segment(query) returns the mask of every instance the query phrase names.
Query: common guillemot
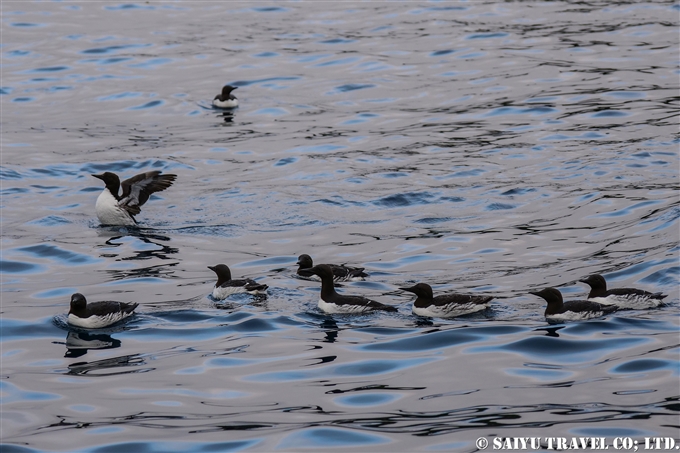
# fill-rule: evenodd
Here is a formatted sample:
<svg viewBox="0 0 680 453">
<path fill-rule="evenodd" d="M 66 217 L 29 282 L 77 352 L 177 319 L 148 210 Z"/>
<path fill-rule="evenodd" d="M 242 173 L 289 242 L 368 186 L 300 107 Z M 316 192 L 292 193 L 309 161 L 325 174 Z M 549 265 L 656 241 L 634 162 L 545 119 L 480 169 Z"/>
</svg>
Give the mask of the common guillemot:
<svg viewBox="0 0 680 453">
<path fill-rule="evenodd" d="M 390 311 L 393 312 L 399 311 L 396 307 L 383 304 L 361 296 L 340 295 L 335 291 L 333 279 L 334 274 L 330 266 L 324 264 L 320 264 L 308 269 L 310 272 L 319 276 L 321 280 L 321 291 L 318 306 L 321 310 L 327 313 L 343 313 L 352 314 L 363 313 L 376 310 Z"/>
<path fill-rule="evenodd" d="M 268 287 L 266 284 L 260 284 L 250 278 L 232 280 L 231 276 L 231 272 L 228 266 L 224 264 L 219 264 L 215 266 L 209 266 L 207 267 L 215 272 L 218 278 L 212 293 L 213 298 L 217 300 L 222 300 L 232 294 L 243 293 L 247 293 L 255 295 L 260 295 L 265 294 Z"/>
<path fill-rule="evenodd" d="M 455 317 L 477 312 L 488 308 L 490 301 L 494 298 L 491 296 L 471 295 L 455 294 L 456 293 L 440 295 L 434 297 L 431 286 L 425 283 L 419 283 L 411 287 L 398 288 L 401 290 L 410 292 L 416 294 L 417 297 L 412 306 L 412 312 L 418 316 L 429 317 Z"/>
<path fill-rule="evenodd" d="M 151 171 L 139 174 L 122 182 L 117 175 L 111 172 L 106 172 L 102 174 L 91 175 L 103 181 L 107 185 L 97 199 L 95 208 L 97 216 L 101 224 L 105 225 L 128 226 L 138 225 L 134 217 L 141 212 L 141 208 L 153 193 L 165 190 L 172 185 L 177 176 L 173 174 L 162 175 L 160 171 Z M 119 190 L 122 185 L 122 194 L 119 195 Z"/>
<path fill-rule="evenodd" d="M 364 272 L 364 268 L 352 267 L 343 265 L 327 264 L 331 269 L 333 273 L 333 277 L 334 281 L 362 281 L 369 275 Z M 311 256 L 307 254 L 303 254 L 298 257 L 297 265 L 299 265 L 297 272 L 298 275 L 305 276 L 309 276 L 309 272 L 304 272 L 314 266 Z M 316 274 L 312 274 L 313 277 Z"/>
<path fill-rule="evenodd" d="M 213 102 L 213 106 L 220 108 L 236 108 L 239 104 L 238 100 L 232 93 L 232 91 L 238 88 L 230 85 L 226 85 L 222 88 L 222 92 L 214 98 Z"/>
<path fill-rule="evenodd" d="M 564 302 L 560 291 L 554 288 L 549 287 L 537 292 L 529 292 L 529 293 L 543 298 L 548 304 L 544 314 L 546 319 L 550 323 L 583 320 L 602 316 L 618 310 L 618 306 L 614 305 L 605 305 L 590 301 L 584 300 L 575 300 Z"/>
<path fill-rule="evenodd" d="M 587 284 L 592 288 L 588 296 L 588 300 L 606 305 L 615 304 L 620 308 L 635 309 L 641 309 L 657 307 L 663 303 L 662 299 L 668 296 L 660 292 L 655 293 L 633 288 L 618 288 L 607 290 L 607 286 L 605 278 L 598 274 L 593 274 L 586 278 L 578 281 Z"/>
<path fill-rule="evenodd" d="M 94 329 L 107 327 L 132 315 L 139 303 L 130 303 L 111 301 L 105 301 L 90 303 L 88 304 L 85 297 L 81 293 L 76 293 L 72 295 L 70 303 L 70 309 L 67 320 L 69 324 L 83 328 Z"/>
</svg>

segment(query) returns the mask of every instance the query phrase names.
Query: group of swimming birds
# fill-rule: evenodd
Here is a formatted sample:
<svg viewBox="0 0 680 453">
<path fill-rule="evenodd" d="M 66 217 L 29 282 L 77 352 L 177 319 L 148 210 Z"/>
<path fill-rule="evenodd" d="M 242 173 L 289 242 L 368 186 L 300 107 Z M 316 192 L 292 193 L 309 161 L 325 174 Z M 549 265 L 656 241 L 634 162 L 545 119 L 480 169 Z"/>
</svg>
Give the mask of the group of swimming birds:
<svg viewBox="0 0 680 453">
<path fill-rule="evenodd" d="M 560 291 L 551 287 L 529 293 L 543 298 L 547 303 L 545 314 L 546 320 L 551 323 L 599 317 L 620 309 L 640 309 L 658 307 L 666 295 L 633 288 L 620 288 L 608 290 L 605 279 L 601 275 L 595 274 L 579 281 L 589 285 L 591 290 L 586 300 L 573 300 L 564 302 Z M 116 226 L 137 226 L 135 217 L 152 194 L 169 188 L 178 177 L 173 174 L 162 174 L 159 170 L 139 174 L 121 182 L 116 174 L 109 172 L 93 176 L 103 181 L 107 185 L 96 201 L 96 214 L 101 224 Z M 338 294 L 335 289 L 335 282 L 364 280 L 368 276 L 362 268 L 331 264 L 314 264 L 310 255 L 299 255 L 297 275 L 306 278 L 317 278 L 321 280 L 321 291 L 318 306 L 323 312 L 356 314 L 377 311 L 397 312 L 397 307 L 380 303 L 361 296 Z M 424 317 L 450 318 L 477 312 L 486 309 L 493 297 L 481 295 L 447 294 L 434 296 L 431 286 L 425 283 L 418 283 L 413 286 L 398 289 L 415 294 L 416 298 L 412 305 L 413 314 Z M 88 303 L 82 294 L 76 292 L 71 298 L 68 323 L 83 328 L 103 328 L 118 322 L 132 315 L 139 304 L 110 301 Z M 224 264 L 209 267 L 218 277 L 212 292 L 212 298 L 222 300 L 232 294 L 245 293 L 265 296 L 268 286 L 247 278 L 233 280 L 229 267 Z M 232 92 L 236 87 L 227 85 L 213 101 L 213 105 L 220 108 L 234 108 L 239 104 Z"/>
</svg>

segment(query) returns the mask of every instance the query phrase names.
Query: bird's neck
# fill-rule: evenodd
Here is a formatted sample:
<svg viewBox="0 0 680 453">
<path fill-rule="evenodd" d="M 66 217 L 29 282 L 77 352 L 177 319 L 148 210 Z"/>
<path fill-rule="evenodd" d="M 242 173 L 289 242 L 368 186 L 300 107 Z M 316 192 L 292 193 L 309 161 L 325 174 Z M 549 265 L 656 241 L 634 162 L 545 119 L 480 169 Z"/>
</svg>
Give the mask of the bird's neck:
<svg viewBox="0 0 680 453">
<path fill-rule="evenodd" d="M 606 289 L 599 287 L 594 287 L 593 289 L 592 287 L 588 297 L 591 298 L 597 297 L 604 296 L 606 292 Z"/>
<path fill-rule="evenodd" d="M 225 276 L 221 275 L 217 277 L 219 278 L 218 279 L 216 283 L 216 287 L 220 287 L 223 284 L 231 280 L 230 275 L 225 278 Z"/>
<path fill-rule="evenodd" d="M 75 316 L 82 317 L 84 317 L 86 310 L 85 308 L 71 308 L 69 311 L 69 315 L 72 314 Z"/>
<path fill-rule="evenodd" d="M 116 200 L 120 201 L 121 197 L 119 195 L 120 183 L 111 182 L 106 185 L 106 187 L 112 195 Z"/>
<path fill-rule="evenodd" d="M 415 301 L 414 300 L 414 305 L 417 307 L 427 307 L 433 304 L 433 298 L 428 297 L 419 295 L 417 295 L 417 297 Z"/>
<path fill-rule="evenodd" d="M 563 301 L 555 300 L 553 301 L 548 301 L 547 307 L 545 313 L 548 314 L 552 314 L 561 313 L 563 310 Z"/>
<path fill-rule="evenodd" d="M 333 278 L 329 276 L 320 276 L 322 284 L 321 293 L 321 298 L 324 299 L 331 298 L 337 295 L 334 286 Z"/>
</svg>

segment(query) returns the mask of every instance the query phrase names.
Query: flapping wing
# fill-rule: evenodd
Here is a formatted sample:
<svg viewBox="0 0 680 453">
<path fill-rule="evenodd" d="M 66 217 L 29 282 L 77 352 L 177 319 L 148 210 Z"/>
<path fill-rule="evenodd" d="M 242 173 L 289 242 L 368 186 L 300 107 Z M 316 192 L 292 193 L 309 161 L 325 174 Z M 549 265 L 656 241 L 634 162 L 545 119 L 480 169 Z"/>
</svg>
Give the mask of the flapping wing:
<svg viewBox="0 0 680 453">
<path fill-rule="evenodd" d="M 163 191 L 172 185 L 177 176 L 172 174 L 161 175 L 161 171 L 153 171 L 139 174 L 122 182 L 121 184 L 123 192 L 119 204 L 123 206 L 133 214 L 138 214 L 140 211 L 139 207 L 145 204 L 152 193 Z"/>
</svg>

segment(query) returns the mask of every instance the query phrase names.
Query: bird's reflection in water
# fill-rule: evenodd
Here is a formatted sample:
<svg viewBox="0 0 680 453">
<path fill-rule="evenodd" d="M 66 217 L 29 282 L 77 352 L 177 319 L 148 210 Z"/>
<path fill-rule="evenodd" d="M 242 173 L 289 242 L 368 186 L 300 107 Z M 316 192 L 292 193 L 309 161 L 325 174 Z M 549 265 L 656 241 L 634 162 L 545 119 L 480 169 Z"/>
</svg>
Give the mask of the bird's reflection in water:
<svg viewBox="0 0 680 453">
<path fill-rule="evenodd" d="M 163 265 L 158 265 L 134 269 L 113 269 L 105 270 L 106 273 L 110 275 L 111 279 L 116 280 L 120 280 L 127 279 L 156 277 L 157 278 L 172 278 L 174 272 L 171 268 L 177 265 L 179 263 L 170 263 Z"/>
<path fill-rule="evenodd" d="M 90 362 L 79 362 L 69 365 L 67 375 L 74 375 L 105 376 L 152 371 L 155 368 L 138 368 L 146 364 L 145 360 L 138 354 L 133 354 Z M 135 369 L 107 372 L 102 371 L 121 367 L 124 368 L 131 367 L 135 367 Z"/>
<path fill-rule="evenodd" d="M 551 327 L 536 329 L 538 331 L 546 331 L 546 336 L 558 338 L 560 337 L 558 333 L 558 331 L 564 328 L 566 326 L 561 326 L 555 327 Z"/>
<path fill-rule="evenodd" d="M 86 354 L 89 349 L 109 349 L 121 347 L 121 341 L 114 338 L 107 334 L 99 333 L 95 334 L 88 332 L 68 332 L 65 342 L 63 343 L 67 349 L 64 357 L 71 358 L 75 358 L 80 357 Z"/>
<path fill-rule="evenodd" d="M 331 318 L 326 318 L 320 325 L 321 329 L 325 331 L 325 337 L 324 342 L 332 343 L 336 341 L 339 331 L 340 330 L 335 320 Z"/>
<path fill-rule="evenodd" d="M 434 326 L 434 323 L 431 318 L 424 317 L 420 316 L 417 316 L 414 322 L 415 326 L 418 327 L 430 327 Z"/>
<path fill-rule="evenodd" d="M 120 258 L 124 260 L 143 260 L 151 258 L 157 258 L 165 260 L 172 259 L 170 255 L 178 253 L 178 249 L 162 243 L 163 242 L 169 242 L 172 240 L 167 236 L 140 232 L 138 228 L 125 235 L 119 235 L 111 237 L 105 241 L 106 247 L 120 247 L 124 245 L 124 242 L 115 242 L 129 236 L 136 239 L 144 243 L 143 250 L 134 250 L 135 255 L 131 257 Z M 118 254 L 109 254 L 108 257 L 118 257 Z M 151 249 L 148 245 L 152 245 Z"/>
<path fill-rule="evenodd" d="M 99 248 L 109 248 L 105 253 L 100 253 L 103 258 L 114 258 L 120 261 L 142 261 L 156 259 L 165 261 L 172 260 L 173 262 L 134 269 L 114 269 L 105 271 L 115 280 L 130 278 L 156 277 L 163 278 L 171 277 L 174 271 L 170 269 L 178 264 L 172 255 L 177 254 L 179 250 L 166 244 L 171 241 L 170 237 L 146 231 L 133 227 L 129 227 L 124 231 L 128 234 L 121 235 L 121 230 L 101 230 L 100 235 L 104 236 L 106 231 L 108 231 L 109 238 Z M 119 252 L 111 248 L 125 248 Z M 131 250 L 132 254 L 126 256 Z M 116 233 L 112 237 L 111 233 Z"/>
<path fill-rule="evenodd" d="M 234 117 L 234 113 L 231 111 L 226 111 L 222 113 L 222 115 L 224 122 L 229 124 L 233 122 Z"/>
</svg>

